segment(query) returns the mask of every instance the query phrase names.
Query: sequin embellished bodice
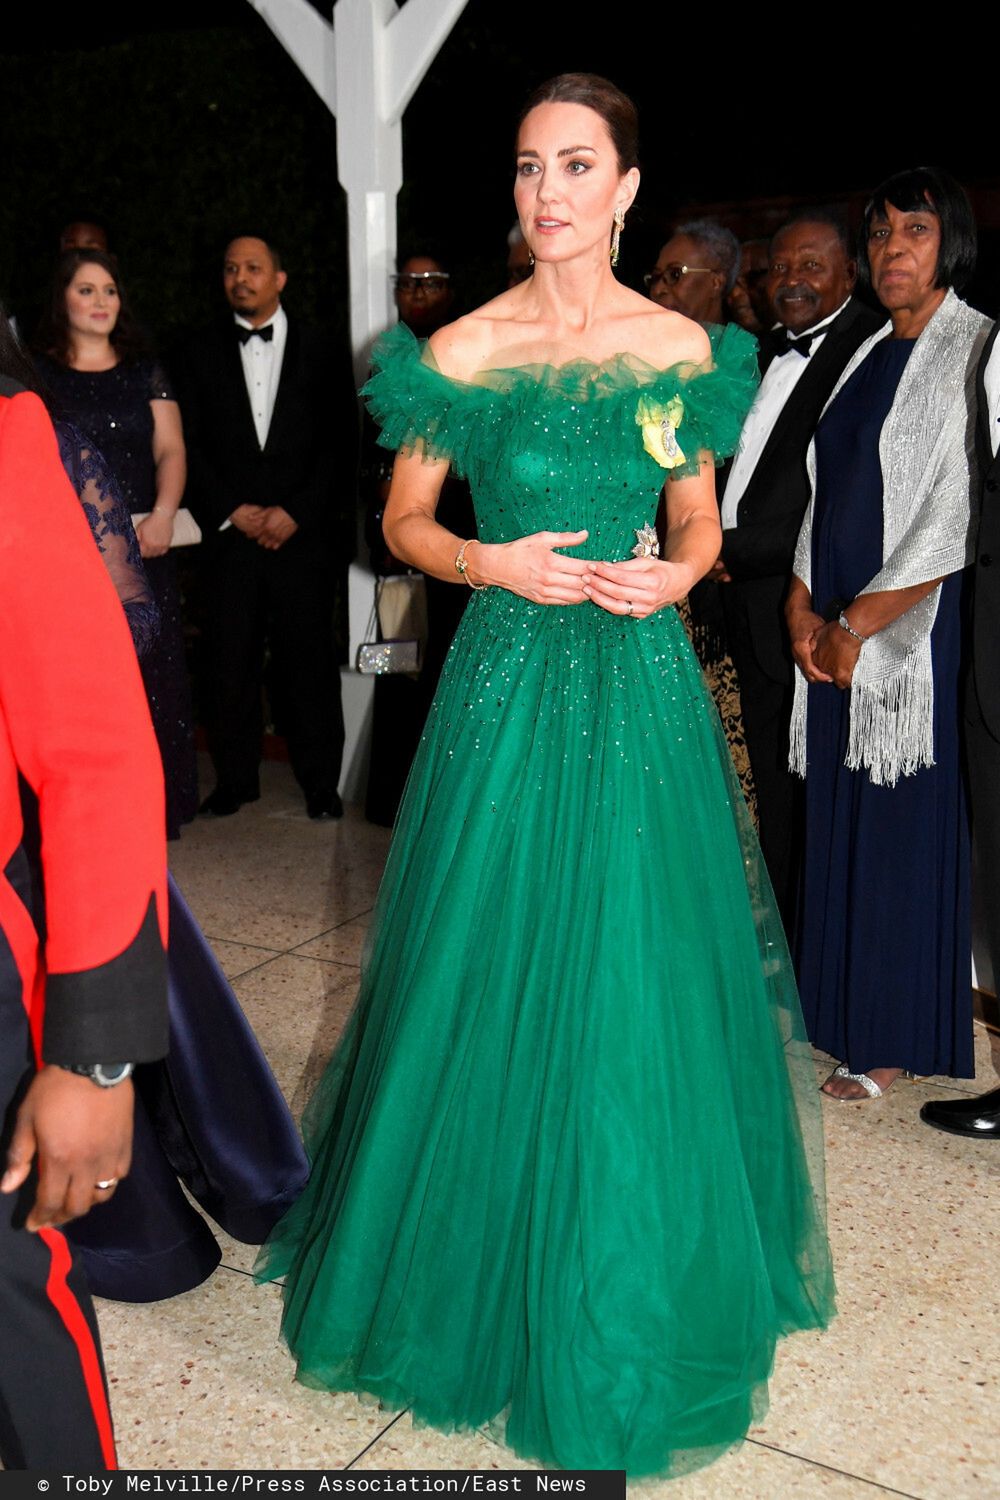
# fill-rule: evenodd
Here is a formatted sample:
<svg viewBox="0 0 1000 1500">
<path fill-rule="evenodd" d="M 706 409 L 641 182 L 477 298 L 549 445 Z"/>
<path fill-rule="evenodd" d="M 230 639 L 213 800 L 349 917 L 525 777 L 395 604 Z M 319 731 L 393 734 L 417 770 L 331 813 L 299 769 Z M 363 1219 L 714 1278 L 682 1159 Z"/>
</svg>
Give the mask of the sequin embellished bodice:
<svg viewBox="0 0 1000 1500">
<path fill-rule="evenodd" d="M 44 356 L 37 363 L 55 399 L 57 416 L 71 423 L 100 450 L 131 512 L 148 512 L 155 502 L 155 466 L 153 456 L 153 427 L 152 400 L 175 400 L 171 385 L 160 363 L 150 359 L 124 361 L 105 371 L 75 370 Z"/>
<path fill-rule="evenodd" d="M 659 417 L 679 398 L 684 412 L 677 431 L 683 460 L 671 473 L 693 472 L 700 449 L 709 448 L 719 456 L 732 452 L 757 378 L 753 341 L 734 329 L 725 330 L 713 349 L 714 368 L 702 372 L 689 366 L 660 371 L 626 353 L 599 364 L 581 360 L 557 367 L 544 365 L 487 371 L 473 383 L 451 380 L 435 368 L 430 352 L 402 324 L 383 337 L 375 351 L 376 373 L 364 391 L 386 447 L 417 449 L 432 458 L 445 457 L 471 482 L 481 540 L 502 543 L 539 530 L 588 530 L 587 555 L 617 560 L 629 556 L 637 529 L 653 519 L 667 471 L 644 448 L 639 404 Z"/>
</svg>

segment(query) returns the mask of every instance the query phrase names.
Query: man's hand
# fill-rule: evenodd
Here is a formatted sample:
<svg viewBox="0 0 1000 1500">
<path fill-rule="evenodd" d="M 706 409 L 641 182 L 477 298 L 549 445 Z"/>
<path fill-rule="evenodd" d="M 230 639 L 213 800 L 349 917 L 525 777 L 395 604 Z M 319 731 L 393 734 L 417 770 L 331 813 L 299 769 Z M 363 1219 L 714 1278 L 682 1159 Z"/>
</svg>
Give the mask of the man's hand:
<svg viewBox="0 0 1000 1500">
<path fill-rule="evenodd" d="M 230 514 L 229 519 L 234 526 L 252 539 L 256 539 L 259 535 L 267 514 L 266 509 L 257 505 L 245 504 L 238 507 Z"/>
<path fill-rule="evenodd" d="M 727 570 L 723 557 L 720 556 L 706 575 L 707 581 L 724 582 L 728 582 L 732 581 L 731 576 Z"/>
<path fill-rule="evenodd" d="M 266 507 L 262 512 L 263 522 L 256 536 L 258 544 L 269 550 L 278 550 L 298 529 L 298 524 L 291 515 L 280 506 Z"/>
<path fill-rule="evenodd" d="M 33 1159 L 37 1157 L 38 1181 L 35 1200 L 25 1225 L 30 1231 L 61 1224 L 84 1214 L 95 1203 L 107 1201 L 115 1187 L 100 1189 L 97 1183 L 124 1178 L 130 1167 L 133 1120 L 133 1089 L 130 1079 L 107 1088 L 51 1064 L 36 1074 L 18 1111 L 0 1191 L 7 1195 L 19 1189 L 28 1177 Z"/>
</svg>

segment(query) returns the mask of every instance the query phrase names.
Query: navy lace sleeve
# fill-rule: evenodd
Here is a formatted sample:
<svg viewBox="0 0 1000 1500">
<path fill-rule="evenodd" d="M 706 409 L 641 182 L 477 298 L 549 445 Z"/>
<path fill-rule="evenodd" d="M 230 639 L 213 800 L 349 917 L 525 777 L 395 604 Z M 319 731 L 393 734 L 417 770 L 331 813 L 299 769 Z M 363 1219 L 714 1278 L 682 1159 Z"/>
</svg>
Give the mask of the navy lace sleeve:
<svg viewBox="0 0 1000 1500">
<path fill-rule="evenodd" d="M 57 420 L 55 424 L 63 466 L 82 505 L 93 535 L 126 614 L 136 651 L 141 660 L 155 641 L 160 625 L 159 612 L 146 577 L 139 547 L 129 511 L 100 452 L 71 424 Z"/>
</svg>

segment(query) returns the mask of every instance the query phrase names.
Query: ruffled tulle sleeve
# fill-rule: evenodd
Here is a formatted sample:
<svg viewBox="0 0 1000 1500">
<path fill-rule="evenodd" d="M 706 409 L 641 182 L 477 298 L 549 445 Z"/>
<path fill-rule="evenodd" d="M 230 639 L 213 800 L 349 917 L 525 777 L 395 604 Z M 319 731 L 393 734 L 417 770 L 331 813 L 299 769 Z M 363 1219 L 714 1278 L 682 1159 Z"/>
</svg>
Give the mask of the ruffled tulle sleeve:
<svg viewBox="0 0 1000 1500">
<path fill-rule="evenodd" d="M 477 416 L 497 398 L 488 388 L 451 380 L 430 364 L 426 344 L 417 340 L 405 324 L 399 323 L 379 338 L 372 353 L 373 374 L 360 392 L 380 430 L 378 444 L 390 450 L 417 453 L 429 460 L 448 460 L 457 475 L 466 478 L 477 431 Z"/>
<path fill-rule="evenodd" d="M 717 465 L 736 450 L 744 420 L 755 397 L 759 379 L 756 340 L 737 325 L 716 326 L 710 329 L 711 365 L 705 368 L 674 366 L 643 388 L 637 405 L 636 422 L 642 428 L 645 449 L 675 480 L 698 472 L 700 451 L 713 452 Z"/>
</svg>

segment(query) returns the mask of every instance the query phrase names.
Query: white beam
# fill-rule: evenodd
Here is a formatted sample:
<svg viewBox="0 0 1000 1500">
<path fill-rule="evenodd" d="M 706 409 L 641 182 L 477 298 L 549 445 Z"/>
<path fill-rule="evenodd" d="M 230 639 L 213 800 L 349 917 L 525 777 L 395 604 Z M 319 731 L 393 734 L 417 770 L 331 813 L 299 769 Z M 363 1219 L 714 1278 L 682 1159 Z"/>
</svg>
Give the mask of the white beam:
<svg viewBox="0 0 1000 1500">
<path fill-rule="evenodd" d="M 249 0 L 333 114 L 337 112 L 335 49 L 333 28 L 307 0 Z"/>
<path fill-rule="evenodd" d="M 387 48 L 381 104 L 382 117 L 388 122 L 400 121 L 405 109 L 466 4 L 468 0 L 410 0 L 387 21 L 386 29 Z"/>
</svg>

